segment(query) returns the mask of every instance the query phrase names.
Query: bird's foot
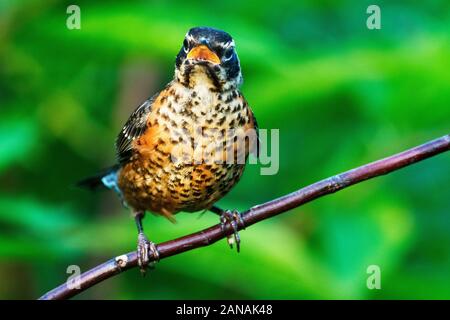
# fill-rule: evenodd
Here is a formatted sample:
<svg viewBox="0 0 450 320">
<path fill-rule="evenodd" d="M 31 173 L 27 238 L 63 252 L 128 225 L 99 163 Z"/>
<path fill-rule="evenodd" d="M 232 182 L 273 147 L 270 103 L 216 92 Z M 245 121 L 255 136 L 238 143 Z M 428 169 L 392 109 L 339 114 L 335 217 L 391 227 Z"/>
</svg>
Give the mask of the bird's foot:
<svg viewBox="0 0 450 320">
<path fill-rule="evenodd" d="M 220 222 L 222 231 L 225 231 L 226 225 L 230 224 L 234 232 L 231 235 L 227 236 L 227 241 L 231 249 L 233 249 L 233 245 L 235 242 L 236 246 L 237 252 L 240 252 L 240 241 L 241 243 L 240 237 L 238 231 L 239 228 L 244 229 L 245 225 L 241 214 L 236 210 L 224 210 L 220 216 Z"/>
<path fill-rule="evenodd" d="M 145 276 L 147 268 L 148 267 L 152 269 L 154 268 L 155 263 L 159 261 L 159 253 L 156 246 L 153 242 L 149 241 L 143 232 L 138 234 L 138 243 L 137 247 L 138 265 L 142 275 Z"/>
</svg>

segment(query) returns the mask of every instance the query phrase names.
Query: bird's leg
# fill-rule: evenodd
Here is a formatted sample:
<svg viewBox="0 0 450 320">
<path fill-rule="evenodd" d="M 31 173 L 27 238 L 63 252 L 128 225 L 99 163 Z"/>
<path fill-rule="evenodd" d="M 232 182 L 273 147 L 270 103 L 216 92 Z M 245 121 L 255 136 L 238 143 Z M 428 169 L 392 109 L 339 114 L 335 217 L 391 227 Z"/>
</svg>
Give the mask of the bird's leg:
<svg viewBox="0 0 450 320">
<path fill-rule="evenodd" d="M 227 241 L 231 248 L 233 248 L 233 243 L 236 243 L 237 252 L 241 251 L 240 250 L 240 237 L 238 231 L 239 228 L 243 229 L 245 228 L 245 224 L 241 214 L 236 210 L 224 210 L 216 206 L 213 206 L 208 210 L 220 216 L 220 222 L 223 232 L 225 229 L 227 224 L 230 224 L 233 230 L 234 231 L 232 235 L 227 236 Z"/>
<path fill-rule="evenodd" d="M 154 263 L 149 266 L 150 261 L 150 257 L 153 257 L 152 261 L 159 261 L 159 253 L 154 243 L 148 240 L 144 233 L 142 224 L 142 220 L 144 217 L 144 212 L 135 212 L 135 218 L 136 224 L 138 231 L 138 243 L 137 247 L 138 263 L 142 275 L 145 275 L 148 266 L 153 267 Z"/>
</svg>

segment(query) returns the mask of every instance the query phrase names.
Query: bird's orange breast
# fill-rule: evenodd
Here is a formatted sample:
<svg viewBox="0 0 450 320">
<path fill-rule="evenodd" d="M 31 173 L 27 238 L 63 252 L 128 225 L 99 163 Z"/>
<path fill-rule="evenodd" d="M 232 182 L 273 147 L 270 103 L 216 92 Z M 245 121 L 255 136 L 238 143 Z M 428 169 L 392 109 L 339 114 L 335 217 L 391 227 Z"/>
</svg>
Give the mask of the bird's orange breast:
<svg viewBox="0 0 450 320">
<path fill-rule="evenodd" d="M 229 129 L 237 135 L 244 131 L 255 127 L 253 116 L 244 99 L 237 90 L 226 94 L 215 93 L 207 99 L 206 98 L 173 84 L 162 91 L 154 102 L 147 119 L 147 128 L 143 134 L 133 141 L 135 152 L 119 173 L 119 186 L 127 203 L 137 210 L 147 210 L 170 217 L 178 211 L 198 211 L 209 207 L 227 193 L 239 179 L 244 169 L 245 163 L 228 163 L 207 159 L 207 152 L 199 152 L 205 156 L 196 158 L 197 149 L 204 145 L 213 145 L 216 151 L 215 158 L 225 157 L 228 145 L 224 141 L 228 139 L 239 140 L 237 136 L 227 136 Z M 191 159 L 184 160 L 181 156 L 185 150 L 191 150 Z M 232 143 L 228 148 L 236 149 L 238 144 Z M 210 132 L 205 135 L 197 131 Z M 245 153 L 245 159 L 248 154 L 248 149 Z"/>
</svg>

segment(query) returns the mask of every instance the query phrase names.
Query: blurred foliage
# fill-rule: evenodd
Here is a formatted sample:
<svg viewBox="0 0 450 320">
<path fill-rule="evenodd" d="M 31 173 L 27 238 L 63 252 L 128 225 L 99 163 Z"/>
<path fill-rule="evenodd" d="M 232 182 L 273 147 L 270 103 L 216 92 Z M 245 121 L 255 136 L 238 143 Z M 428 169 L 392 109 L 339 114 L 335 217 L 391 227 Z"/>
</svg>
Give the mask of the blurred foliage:
<svg viewBox="0 0 450 320">
<path fill-rule="evenodd" d="M 235 37 L 245 80 L 243 91 L 254 110 L 261 128 L 280 128 L 280 171 L 274 176 L 260 176 L 258 166 L 249 166 L 240 184 L 220 203 L 223 207 L 243 209 L 271 199 L 328 176 L 402 150 L 450 132 L 450 1 L 440 0 L 423 2 L 377 1 L 382 9 L 382 30 L 372 31 L 365 28 L 367 1 L 207 1 L 167 1 L 109 2 L 76 1 L 81 8 L 81 30 L 66 29 L 68 1 L 2 0 L 0 8 L 0 298 L 35 298 L 67 279 L 66 266 L 77 263 L 83 271 L 111 257 L 135 249 L 136 233 L 133 221 L 114 195 L 108 192 L 91 194 L 73 187 L 74 182 L 114 162 L 114 138 L 132 109 L 172 79 L 174 58 L 189 27 L 207 24 L 227 31 Z M 444 154 L 403 170 L 347 189 L 242 231 L 243 249 L 239 256 L 227 248 L 226 241 L 164 260 L 144 279 L 136 269 L 113 278 L 78 296 L 82 298 L 211 298 L 360 298 L 450 298 L 450 154 Z M 180 214 L 176 225 L 149 214 L 144 223 L 152 241 L 161 242 L 218 223 L 215 215 Z M 380 265 L 382 273 L 382 290 L 367 290 L 367 265 Z"/>
</svg>

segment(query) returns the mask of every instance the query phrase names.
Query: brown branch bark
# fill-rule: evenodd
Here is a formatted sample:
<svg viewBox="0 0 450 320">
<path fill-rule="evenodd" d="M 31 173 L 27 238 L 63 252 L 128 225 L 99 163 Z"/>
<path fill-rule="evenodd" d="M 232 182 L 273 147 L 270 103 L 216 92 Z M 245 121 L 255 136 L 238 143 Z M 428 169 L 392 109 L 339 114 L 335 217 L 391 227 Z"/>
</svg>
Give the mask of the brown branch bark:
<svg viewBox="0 0 450 320">
<path fill-rule="evenodd" d="M 450 134 L 400 153 L 359 167 L 317 182 L 284 196 L 260 205 L 255 206 L 243 213 L 243 220 L 246 227 L 304 204 L 325 195 L 330 194 L 365 180 L 386 174 L 409 165 L 450 150 Z M 71 288 L 65 283 L 43 295 L 40 299 L 65 299 L 70 298 L 104 280 L 129 269 L 137 266 L 137 256 L 135 251 L 112 259 L 82 274 L 79 283 L 79 288 Z M 161 259 L 197 248 L 210 245 L 232 233 L 232 229 L 228 226 L 224 231 L 219 224 L 189 235 L 156 245 Z"/>
</svg>

